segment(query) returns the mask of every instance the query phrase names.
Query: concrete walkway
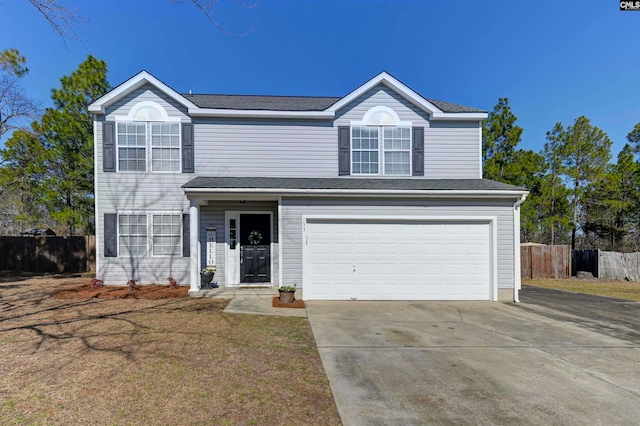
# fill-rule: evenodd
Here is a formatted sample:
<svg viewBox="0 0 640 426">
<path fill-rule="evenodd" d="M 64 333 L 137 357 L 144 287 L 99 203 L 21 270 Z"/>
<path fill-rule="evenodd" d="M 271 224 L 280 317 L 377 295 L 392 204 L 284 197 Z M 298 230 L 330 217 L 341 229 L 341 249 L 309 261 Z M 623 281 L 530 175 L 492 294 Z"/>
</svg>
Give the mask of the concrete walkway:
<svg viewBox="0 0 640 426">
<path fill-rule="evenodd" d="M 485 302 L 307 302 L 308 316 L 342 421 L 346 425 L 421 425 L 426 424 L 485 425 L 621 425 L 638 424 L 640 411 L 640 342 L 618 338 L 568 322 L 542 316 L 517 305 Z"/>
<path fill-rule="evenodd" d="M 269 288 L 258 288 L 254 287 L 244 288 L 231 287 L 227 288 L 222 286 L 215 289 L 203 289 L 198 292 L 188 294 L 192 297 L 201 297 L 223 299 L 232 299 L 223 312 L 235 314 L 246 314 L 284 316 L 307 317 L 306 309 L 300 308 L 276 308 L 272 306 L 272 298 L 279 295 L 277 287 Z M 296 300 L 302 297 L 301 290 L 296 293 Z"/>
</svg>

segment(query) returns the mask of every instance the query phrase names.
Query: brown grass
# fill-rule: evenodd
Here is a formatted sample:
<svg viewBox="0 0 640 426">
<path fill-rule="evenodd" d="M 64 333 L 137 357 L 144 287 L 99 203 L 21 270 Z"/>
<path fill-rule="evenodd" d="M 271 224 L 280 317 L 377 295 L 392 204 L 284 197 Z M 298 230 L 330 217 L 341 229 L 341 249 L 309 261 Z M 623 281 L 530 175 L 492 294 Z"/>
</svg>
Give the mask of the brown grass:
<svg viewBox="0 0 640 426">
<path fill-rule="evenodd" d="M 81 300 L 56 299 L 49 296 L 56 290 L 85 283 L 88 279 L 66 276 L 0 277 L 0 424 L 145 424 L 180 424 L 264 425 L 275 424 L 341 424 L 308 322 L 303 318 L 223 314 L 227 301 L 195 298 L 149 300 L 92 298 Z"/>
<path fill-rule="evenodd" d="M 523 280 L 523 284 L 528 285 L 550 288 L 597 295 L 630 300 L 640 301 L 640 283 L 636 282 L 618 281 L 608 281 L 593 279 L 586 280 L 570 279 L 535 279 L 533 280 Z"/>
</svg>

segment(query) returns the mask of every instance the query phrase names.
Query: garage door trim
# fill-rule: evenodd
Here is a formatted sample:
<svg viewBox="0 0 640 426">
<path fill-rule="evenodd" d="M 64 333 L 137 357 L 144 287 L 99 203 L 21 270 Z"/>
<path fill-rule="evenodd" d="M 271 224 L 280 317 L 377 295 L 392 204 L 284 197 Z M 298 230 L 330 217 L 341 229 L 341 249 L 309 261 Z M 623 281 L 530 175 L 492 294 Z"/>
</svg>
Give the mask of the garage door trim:
<svg viewBox="0 0 640 426">
<path fill-rule="evenodd" d="M 497 269 L 497 216 L 492 216 L 464 215 L 402 216 L 376 215 L 302 215 L 302 259 L 303 279 L 302 286 L 304 299 L 308 300 L 304 290 L 308 288 L 309 282 L 308 275 L 309 271 L 307 239 L 308 223 L 325 223 L 338 222 L 343 223 L 356 222 L 364 222 L 411 223 L 415 224 L 444 223 L 449 224 L 454 223 L 489 224 L 490 228 L 489 232 L 490 236 L 489 246 L 490 248 L 490 262 L 489 266 L 490 280 L 490 287 L 489 292 L 491 301 L 498 301 Z"/>
</svg>

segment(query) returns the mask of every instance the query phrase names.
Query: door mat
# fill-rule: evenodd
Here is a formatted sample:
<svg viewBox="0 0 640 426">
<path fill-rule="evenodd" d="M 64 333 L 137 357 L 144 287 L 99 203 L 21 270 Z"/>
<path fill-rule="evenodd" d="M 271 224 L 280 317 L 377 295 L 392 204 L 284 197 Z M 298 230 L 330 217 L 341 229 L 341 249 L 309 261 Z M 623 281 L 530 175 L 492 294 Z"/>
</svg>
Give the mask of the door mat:
<svg viewBox="0 0 640 426">
<path fill-rule="evenodd" d="M 272 305 L 273 307 L 282 308 L 305 308 L 305 303 L 301 300 L 296 299 L 291 303 L 282 303 L 279 298 L 279 296 L 274 296 L 272 300 Z"/>
</svg>

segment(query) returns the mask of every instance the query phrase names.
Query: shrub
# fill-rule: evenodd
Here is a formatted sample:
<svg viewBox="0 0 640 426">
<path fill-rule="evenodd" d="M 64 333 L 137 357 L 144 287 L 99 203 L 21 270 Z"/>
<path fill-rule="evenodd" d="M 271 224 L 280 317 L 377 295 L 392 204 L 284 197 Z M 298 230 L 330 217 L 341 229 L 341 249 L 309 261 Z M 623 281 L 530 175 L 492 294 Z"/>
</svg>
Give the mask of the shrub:
<svg viewBox="0 0 640 426">
<path fill-rule="evenodd" d="M 171 277 L 168 277 L 169 284 L 169 288 L 172 289 L 177 289 L 178 285 L 177 286 L 177 281 Z"/>
<path fill-rule="evenodd" d="M 92 278 L 91 286 L 93 290 L 97 290 L 102 288 L 104 286 L 104 282 L 102 280 L 95 278 L 93 280 Z"/>
</svg>

